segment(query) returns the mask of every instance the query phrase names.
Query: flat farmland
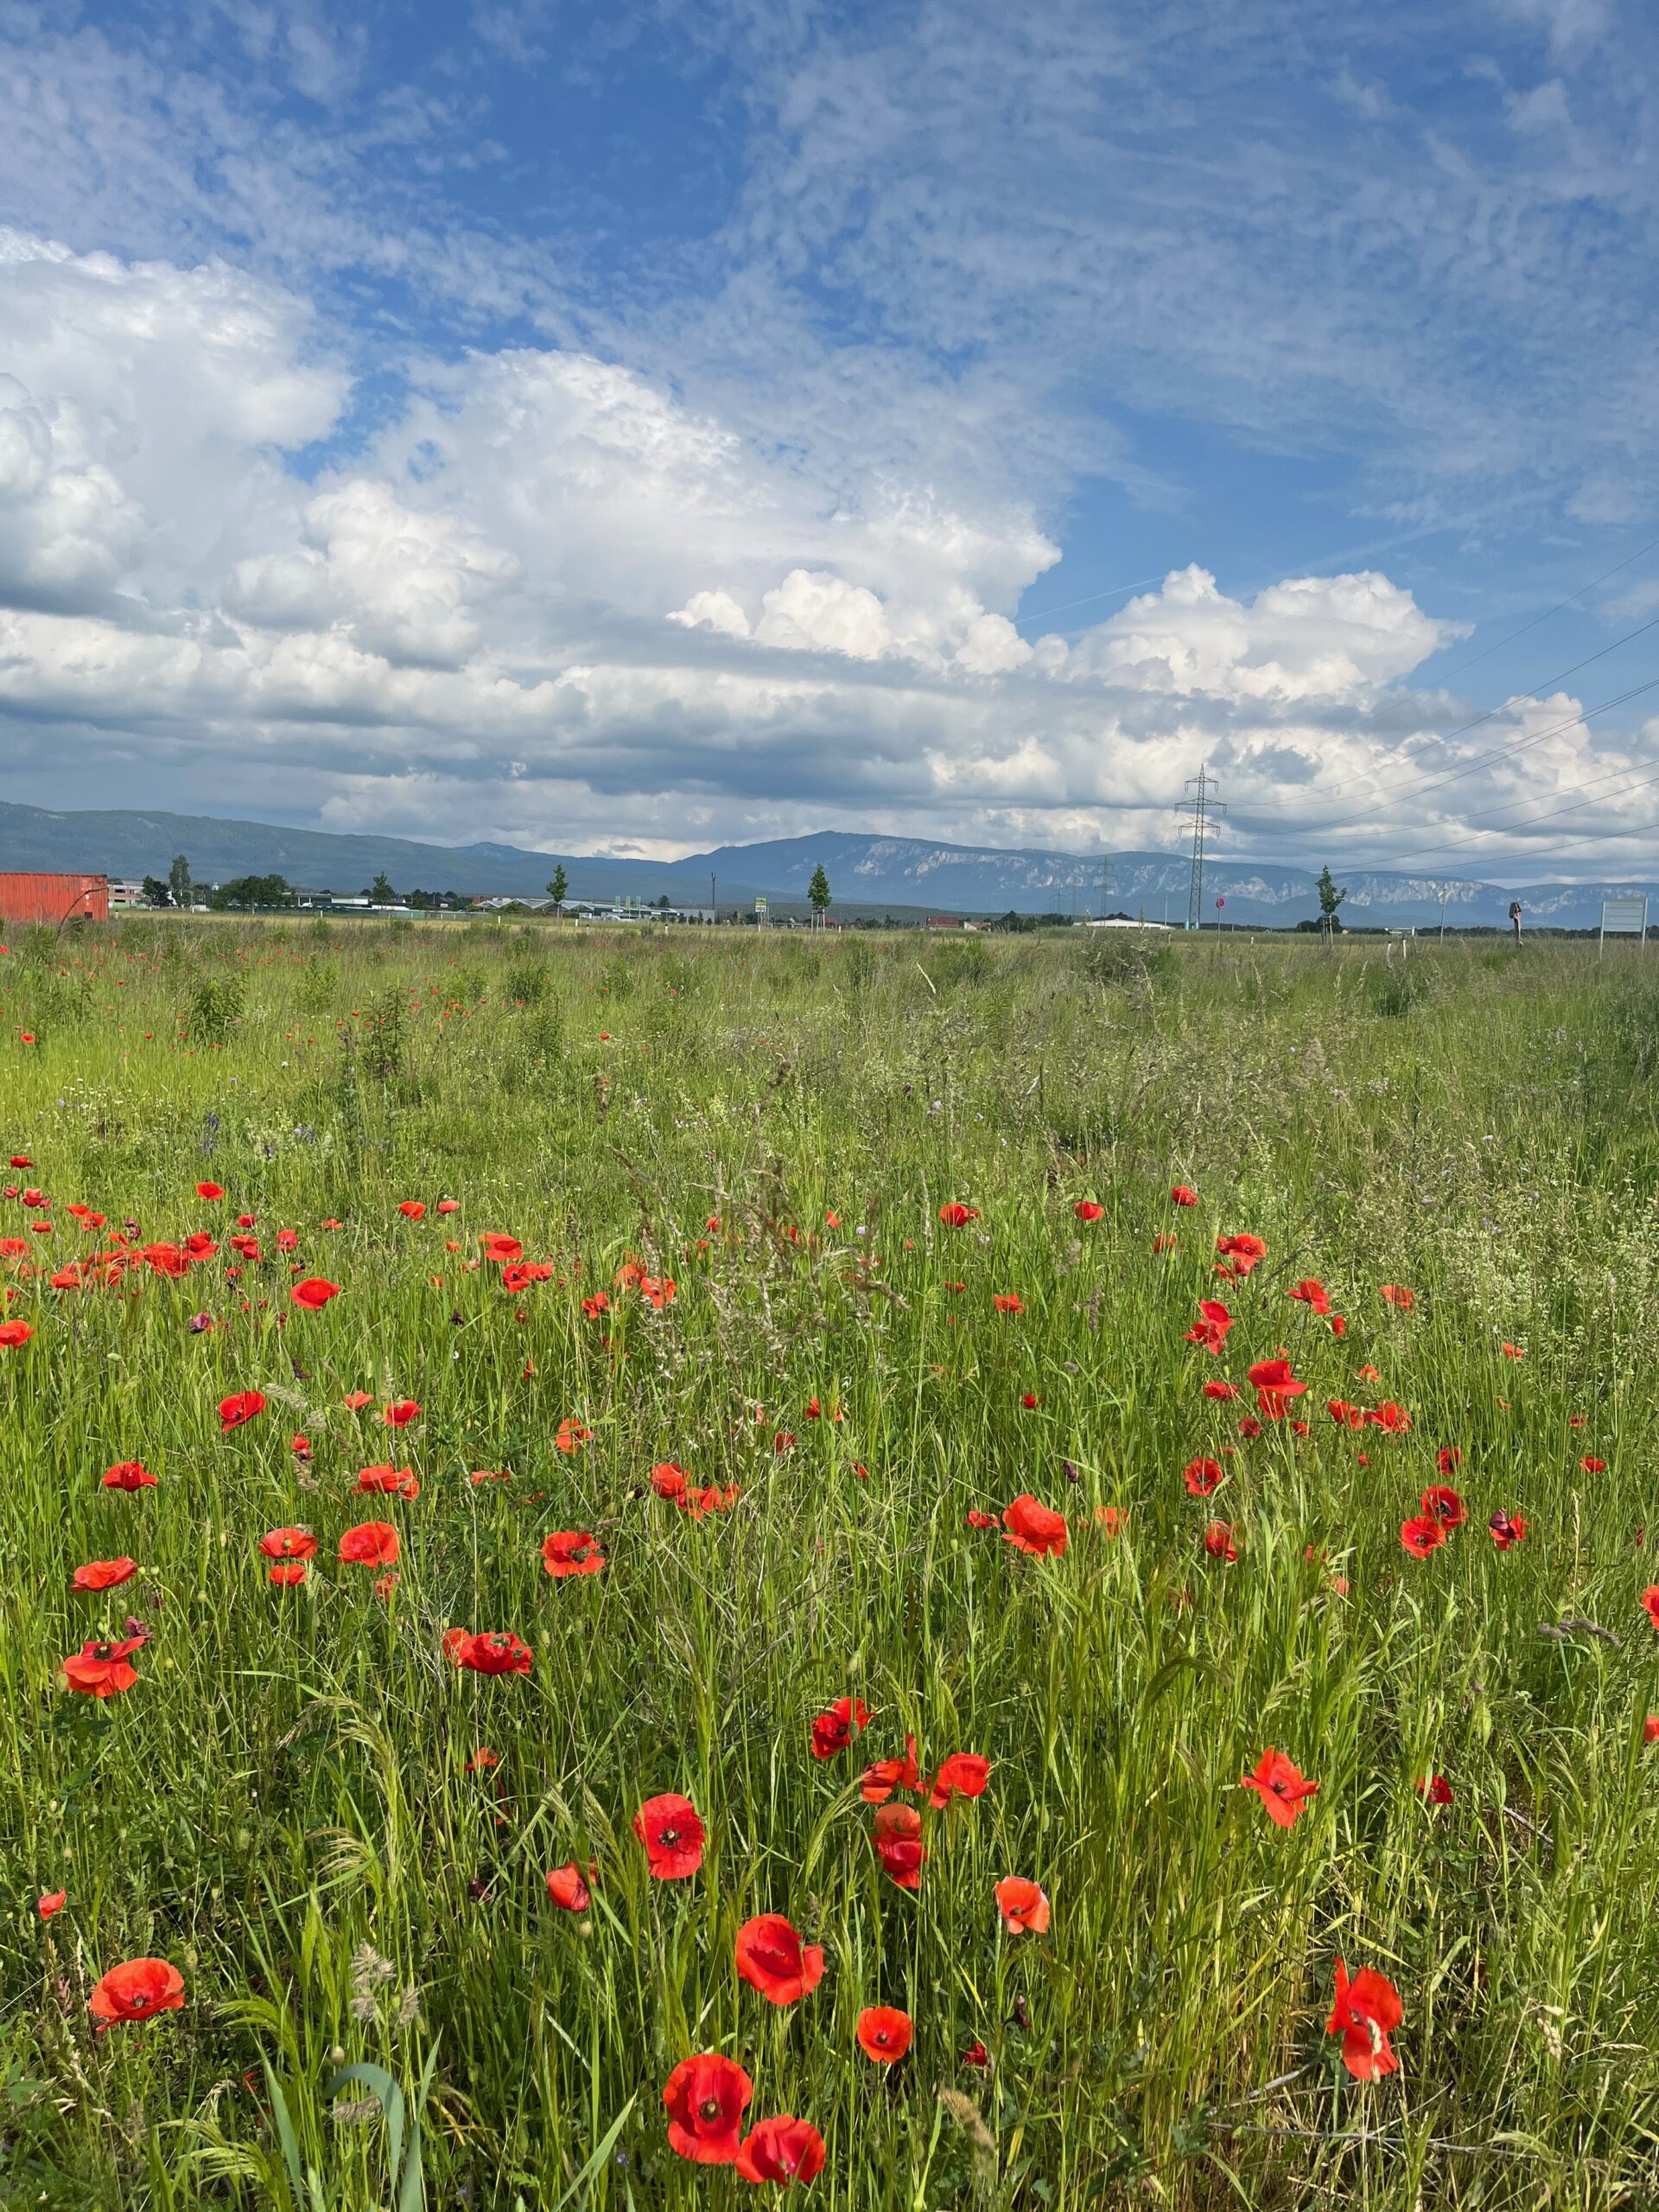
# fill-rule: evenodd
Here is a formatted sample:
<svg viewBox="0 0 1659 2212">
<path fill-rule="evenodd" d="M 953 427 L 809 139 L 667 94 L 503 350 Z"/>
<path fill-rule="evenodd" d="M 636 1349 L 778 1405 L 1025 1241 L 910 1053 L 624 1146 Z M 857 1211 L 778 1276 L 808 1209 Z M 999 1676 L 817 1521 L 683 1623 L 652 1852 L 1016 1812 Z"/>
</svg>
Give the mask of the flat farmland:
<svg viewBox="0 0 1659 2212">
<path fill-rule="evenodd" d="M 11 941 L 0 964 L 0 2203 L 55 2207 L 639 2212 L 803 2200 L 849 2209 L 1641 2205 L 1659 2196 L 1659 1566 L 1650 1559 L 1659 1351 L 1659 974 L 1630 947 L 1420 945 L 1406 965 L 1374 942 L 1023 938 L 135 922 Z"/>
</svg>

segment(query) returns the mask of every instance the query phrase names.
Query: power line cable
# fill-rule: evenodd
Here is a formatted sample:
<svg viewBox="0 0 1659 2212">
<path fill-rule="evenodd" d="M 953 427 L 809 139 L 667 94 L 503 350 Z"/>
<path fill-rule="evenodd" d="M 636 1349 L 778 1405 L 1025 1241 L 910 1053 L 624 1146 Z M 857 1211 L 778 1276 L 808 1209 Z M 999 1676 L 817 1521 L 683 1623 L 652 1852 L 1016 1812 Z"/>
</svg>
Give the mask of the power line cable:
<svg viewBox="0 0 1659 2212">
<path fill-rule="evenodd" d="M 1436 681 L 1443 681 L 1469 667 L 1473 666 L 1563 611 L 1584 595 L 1659 547 L 1659 538 L 1656 538 L 1558 603 L 1486 648 L 1439 672 Z"/>
<path fill-rule="evenodd" d="M 1365 820 L 1393 805 L 1399 800 L 1461 779 L 1493 761 L 1527 749 L 1559 728 L 1568 728 L 1587 715 L 1579 715 L 1549 730 L 1505 743 L 1453 770 L 1413 780 L 1391 791 L 1388 800 L 1332 826 L 1339 829 Z M 1524 696 L 1535 698 L 1611 652 L 1659 626 L 1659 614 L 1574 665 L 1541 682 Z M 1509 701 L 1503 706 L 1492 709 L 1450 731 L 1433 734 L 1437 741 L 1447 743 L 1508 711 Z M 1643 686 L 1586 713 L 1599 713 L 1649 687 Z M 1381 765 L 1362 780 L 1374 784 L 1383 771 Z M 1397 759 L 1407 750 L 1403 745 L 1386 759 Z"/>
</svg>

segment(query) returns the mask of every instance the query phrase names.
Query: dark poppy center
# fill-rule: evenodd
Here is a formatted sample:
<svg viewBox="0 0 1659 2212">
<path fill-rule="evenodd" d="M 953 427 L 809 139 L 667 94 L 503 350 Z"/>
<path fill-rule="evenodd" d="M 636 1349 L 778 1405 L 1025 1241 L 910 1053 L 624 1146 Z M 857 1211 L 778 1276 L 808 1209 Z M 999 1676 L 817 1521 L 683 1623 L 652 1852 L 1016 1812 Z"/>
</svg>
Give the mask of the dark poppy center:
<svg viewBox="0 0 1659 2212">
<path fill-rule="evenodd" d="M 658 1837 L 659 1846 L 677 1846 L 681 1840 L 679 1829 L 676 1828 L 665 1828 L 659 1831 Z"/>
<path fill-rule="evenodd" d="M 718 2100 L 711 2097 L 704 2101 L 699 2107 L 699 2115 L 704 2121 L 712 2123 L 722 2118 L 722 2108 Z"/>
</svg>

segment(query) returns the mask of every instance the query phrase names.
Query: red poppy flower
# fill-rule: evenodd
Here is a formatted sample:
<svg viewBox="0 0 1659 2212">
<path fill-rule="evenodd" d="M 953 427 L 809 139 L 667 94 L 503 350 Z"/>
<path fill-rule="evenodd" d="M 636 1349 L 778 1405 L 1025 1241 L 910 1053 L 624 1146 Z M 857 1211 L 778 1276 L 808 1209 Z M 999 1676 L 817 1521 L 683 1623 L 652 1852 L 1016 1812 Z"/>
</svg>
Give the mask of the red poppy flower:
<svg viewBox="0 0 1659 2212">
<path fill-rule="evenodd" d="M 1006 1878 L 995 1884 L 995 1900 L 1007 1929 L 1013 1934 L 1033 1933 L 1039 1935 L 1046 1933 L 1050 1926 L 1050 1904 L 1043 1891 L 1035 1882 L 1021 1878 Z"/>
<path fill-rule="evenodd" d="M 811 2124 L 786 2114 L 768 2119 L 759 2123 L 740 2146 L 734 2169 L 740 2177 L 755 2184 L 773 2181 L 787 2185 L 795 2182 L 810 2183 L 823 2170 L 826 2152 L 822 2137 Z"/>
<path fill-rule="evenodd" d="M 708 1514 L 728 1510 L 741 1495 L 740 1485 L 733 1484 L 722 1489 L 719 1484 L 711 1484 L 702 1489 L 691 1488 L 677 1502 L 692 1520 L 699 1521 Z"/>
<path fill-rule="evenodd" d="M 1044 1505 L 1027 1493 L 1017 1497 L 1003 1512 L 1004 1541 L 1023 1552 L 1036 1556 L 1063 1556 L 1068 1546 L 1068 1528 L 1063 1515 Z"/>
<path fill-rule="evenodd" d="M 1453 1793 L 1451 1784 L 1444 1776 L 1436 1774 L 1429 1777 L 1419 1777 L 1415 1785 L 1418 1794 L 1430 1805 L 1444 1807 L 1453 1803 Z"/>
<path fill-rule="evenodd" d="M 1339 1339 L 1345 1336 L 1346 1324 L 1344 1315 L 1333 1313 L 1328 1317 L 1328 1325 L 1333 1336 Z"/>
<path fill-rule="evenodd" d="M 1466 1511 L 1459 1494 L 1446 1484 L 1436 1484 L 1426 1489 L 1421 1495 L 1421 1503 L 1423 1511 L 1439 1520 L 1448 1531 L 1463 1524 L 1466 1518 Z"/>
<path fill-rule="evenodd" d="M 1237 1554 L 1235 1530 L 1228 1524 L 1212 1521 L 1206 1529 L 1204 1540 L 1206 1554 L 1224 1560 L 1227 1563 L 1236 1563 Z"/>
<path fill-rule="evenodd" d="M 461 1202 L 451 1198 L 447 1198 L 438 1202 L 435 1210 L 440 1216 L 450 1215 L 461 1210 Z"/>
<path fill-rule="evenodd" d="M 573 1417 L 567 1416 L 561 1422 L 554 1438 L 555 1447 L 567 1456 L 573 1455 L 591 1440 L 593 1432 Z"/>
<path fill-rule="evenodd" d="M 130 1558 L 122 1558 L 92 1561 L 75 1567 L 72 1580 L 73 1587 L 79 1591 L 99 1592 L 119 1586 L 132 1579 L 137 1571 L 136 1562 Z"/>
<path fill-rule="evenodd" d="M 62 1670 L 68 1687 L 76 1693 L 103 1700 L 132 1688 L 138 1679 L 136 1670 L 130 1664 L 130 1655 L 143 1647 L 147 1638 L 141 1633 L 117 1643 L 85 1643 L 79 1653 L 62 1662 Z"/>
<path fill-rule="evenodd" d="M 1290 1828 L 1305 1808 L 1306 1800 L 1318 1792 L 1319 1784 L 1303 1777 L 1287 1756 L 1269 1745 L 1253 1773 L 1241 1778 L 1240 1787 L 1257 1792 L 1273 1822 L 1283 1827 Z"/>
<path fill-rule="evenodd" d="M 814 1718 L 811 1726 L 810 1748 L 813 1758 L 825 1762 L 848 1748 L 856 1732 L 863 1731 L 869 1720 L 869 1712 L 861 1700 L 848 1696 L 836 1700 L 831 1707 Z"/>
<path fill-rule="evenodd" d="M 1080 1222 L 1091 1224 L 1103 1217 L 1105 1209 L 1101 1204 L 1091 1200 L 1084 1199 L 1077 1201 L 1074 1207 L 1074 1214 Z"/>
<path fill-rule="evenodd" d="M 980 2070 L 988 2068 L 990 2063 L 988 2052 L 982 2041 L 976 2039 L 962 2053 L 961 2064 Z"/>
<path fill-rule="evenodd" d="M 1328 1294 L 1321 1282 L 1316 1279 L 1306 1279 L 1288 1288 L 1287 1296 L 1307 1304 L 1314 1313 L 1324 1316 L 1329 1313 L 1331 1303 Z"/>
<path fill-rule="evenodd" d="M 1219 1260 L 1229 1263 L 1217 1270 L 1235 1281 L 1243 1281 L 1267 1255 L 1267 1247 L 1263 1240 L 1249 1232 L 1217 1237 L 1216 1249 Z"/>
<path fill-rule="evenodd" d="M 340 1402 L 347 1410 L 359 1410 L 372 1402 L 370 1393 L 359 1390 L 349 1394 Z"/>
<path fill-rule="evenodd" d="M 634 1832 L 646 1852 L 649 1871 L 654 1879 L 682 1880 L 696 1874 L 702 1863 L 705 1827 L 689 1798 L 670 1792 L 645 1801 L 633 1819 Z"/>
<path fill-rule="evenodd" d="M 1659 1740 L 1659 1714 L 1649 1714 L 1643 1721 L 1643 1742 L 1649 1744 Z"/>
<path fill-rule="evenodd" d="M 122 1963 L 108 1971 L 92 1988 L 88 2006 L 95 2019 L 104 2024 L 143 2021 L 163 2011 L 181 2009 L 184 2003 L 184 1981 L 180 1971 L 165 1960 L 144 1958 Z"/>
<path fill-rule="evenodd" d="M 951 1202 L 941 1206 L 938 1217 L 944 1224 L 953 1228 L 962 1228 L 980 1217 L 978 1210 L 957 1202 Z"/>
<path fill-rule="evenodd" d="M 908 2014 L 894 2007 L 879 2006 L 865 2008 L 859 2014 L 855 2032 L 860 2045 L 868 2057 L 879 2063 L 889 2066 L 902 2059 L 909 2049 L 913 2037 L 913 2022 Z"/>
<path fill-rule="evenodd" d="M 931 1786 L 930 1802 L 934 1810 L 943 1809 L 955 1795 L 977 1799 L 987 1787 L 991 1762 L 982 1755 L 958 1752 L 949 1755 L 941 1764 Z"/>
<path fill-rule="evenodd" d="M 1398 2063 L 1388 2038 L 1401 2024 L 1404 2012 L 1397 1992 L 1385 1977 L 1366 1967 L 1350 1981 L 1342 1958 L 1336 1960 L 1335 2001 L 1325 2032 L 1343 2035 L 1342 2059 L 1351 2076 L 1361 2081 L 1374 2081 L 1398 2069 Z"/>
<path fill-rule="evenodd" d="M 1580 1470 L 1587 1473 L 1599 1473 L 1605 1471 L 1605 1462 L 1600 1458 L 1586 1454 L 1580 1461 Z"/>
<path fill-rule="evenodd" d="M 1494 1542 L 1500 1550 L 1506 1550 L 1525 1539 L 1529 1524 L 1523 1517 L 1510 1514 L 1502 1508 L 1494 1510 L 1489 1518 L 1488 1528 Z"/>
<path fill-rule="evenodd" d="M 398 1211 L 410 1220 L 420 1220 L 423 1216 L 426 1209 L 423 1202 L 416 1200 L 406 1200 L 399 1203 Z"/>
<path fill-rule="evenodd" d="M 645 1275 L 641 1277 L 639 1287 L 642 1298 L 654 1308 L 659 1311 L 675 1298 L 677 1287 L 674 1279 L 665 1276 L 659 1278 Z"/>
<path fill-rule="evenodd" d="M 1127 1523 L 1128 1514 L 1126 1509 L 1121 1509 L 1115 1505 L 1099 1505 L 1095 1509 L 1094 1521 L 1109 1540 L 1115 1540 L 1121 1536 Z"/>
<path fill-rule="evenodd" d="M 487 1231 L 480 1236 L 480 1243 L 484 1257 L 493 1262 L 504 1264 L 520 1261 L 523 1256 L 523 1243 L 516 1237 Z"/>
<path fill-rule="evenodd" d="M 1328 1414 L 1338 1425 L 1355 1428 L 1363 1427 L 1367 1420 L 1367 1409 L 1338 1398 L 1326 1401 Z"/>
<path fill-rule="evenodd" d="M 735 1962 L 738 1976 L 773 2005 L 783 2006 L 797 2002 L 817 1986 L 823 1973 L 824 1955 L 821 1947 L 803 1944 L 798 1933 L 785 1915 L 766 1914 L 749 1919 L 738 1931 L 735 1942 Z"/>
<path fill-rule="evenodd" d="M 291 1286 L 290 1300 L 297 1306 L 305 1310 L 318 1311 L 340 1293 L 341 1287 L 321 1277 L 308 1277 Z"/>
<path fill-rule="evenodd" d="M 875 1815 L 873 1838 L 875 1852 L 895 1885 L 912 1892 L 919 1889 L 921 1870 L 929 1855 L 920 1840 L 922 1827 L 920 1814 L 912 1807 L 888 1802 L 879 1806 Z"/>
<path fill-rule="evenodd" d="M 1449 1477 L 1454 1472 L 1461 1461 L 1462 1453 L 1459 1446 L 1443 1446 L 1438 1452 L 1436 1457 L 1437 1471 L 1443 1477 Z"/>
<path fill-rule="evenodd" d="M 106 1470 L 101 1480 L 101 1486 L 113 1490 L 132 1491 L 146 1487 L 156 1487 L 156 1478 L 147 1471 L 138 1461 L 115 1464 Z"/>
<path fill-rule="evenodd" d="M 1026 1311 L 1022 1300 L 1016 1294 L 995 1294 L 993 1298 L 994 1309 L 999 1313 L 1018 1315 Z"/>
<path fill-rule="evenodd" d="M 1184 1340 L 1200 1344 L 1211 1354 L 1219 1354 L 1223 1350 L 1226 1335 L 1234 1323 L 1234 1319 L 1223 1301 L 1207 1299 L 1200 1301 L 1198 1317 L 1186 1332 Z"/>
<path fill-rule="evenodd" d="M 591 1895 L 587 1883 L 575 1864 L 572 1861 L 561 1867 L 549 1872 L 545 1878 L 549 1895 L 553 1903 L 563 1910 L 575 1913 L 585 1913 L 591 1904 Z"/>
<path fill-rule="evenodd" d="M 1205 1381 L 1203 1386 L 1203 1395 L 1209 1400 L 1224 1402 L 1236 1399 L 1239 1395 L 1238 1386 L 1228 1381 L 1217 1379 Z"/>
<path fill-rule="evenodd" d="M 874 1763 L 866 1768 L 861 1789 L 864 1802 L 876 1806 L 884 1803 L 897 1788 L 917 1792 L 922 1788 L 922 1778 L 917 1760 L 917 1747 L 915 1737 L 907 1733 L 906 1754 L 902 1758 L 889 1758 Z"/>
<path fill-rule="evenodd" d="M 308 1578 L 308 1567 L 302 1560 L 274 1563 L 268 1570 L 268 1580 L 272 1586 L 279 1587 L 293 1587 L 302 1586 Z"/>
<path fill-rule="evenodd" d="M 1285 1417 L 1290 1399 L 1305 1393 L 1307 1386 L 1294 1377 L 1288 1359 L 1277 1357 L 1255 1363 L 1248 1371 L 1249 1379 L 1256 1390 L 1258 1411 L 1266 1418 L 1277 1420 Z"/>
<path fill-rule="evenodd" d="M 43 1922 L 48 1920 L 62 1909 L 67 1900 L 67 1891 L 61 1891 L 42 1894 L 38 1899 L 36 1909 L 39 1918 Z"/>
<path fill-rule="evenodd" d="M 216 1201 L 223 1198 L 225 1192 L 223 1187 L 212 1181 L 200 1181 L 195 1185 L 196 1196 L 205 1201 Z"/>
<path fill-rule="evenodd" d="M 1415 1558 L 1422 1559 L 1446 1541 L 1446 1526 L 1436 1515 L 1427 1513 L 1410 1518 L 1402 1524 L 1400 1540 L 1403 1548 Z"/>
<path fill-rule="evenodd" d="M 542 1554 L 545 1573 L 556 1579 L 597 1573 L 606 1566 L 606 1558 L 598 1549 L 591 1532 L 566 1530 L 550 1533 L 543 1541 Z"/>
<path fill-rule="evenodd" d="M 392 1402 L 385 1408 L 383 1417 L 386 1425 L 395 1427 L 403 1427 L 411 1425 L 419 1419 L 423 1408 L 411 1399 Z"/>
<path fill-rule="evenodd" d="M 1199 1203 L 1197 1192 L 1189 1186 L 1179 1183 L 1172 1188 L 1170 1194 L 1173 1203 L 1180 1207 L 1194 1207 Z"/>
<path fill-rule="evenodd" d="M 1523 1359 L 1525 1356 L 1524 1348 L 1505 1341 L 1501 1343 L 1501 1349 L 1504 1356 L 1512 1361 L 1519 1361 Z"/>
<path fill-rule="evenodd" d="M 1154 1254 L 1160 1254 L 1178 1249 L 1179 1240 L 1173 1232 L 1159 1232 L 1153 1237 L 1151 1248 Z"/>
<path fill-rule="evenodd" d="M 674 2069 L 662 2094 L 668 2115 L 668 2139 L 671 2147 L 682 2157 L 703 2164 L 732 2164 L 739 2157 L 742 2115 L 753 2098 L 751 2077 L 732 2059 L 711 2052 L 688 2057 Z"/>
<path fill-rule="evenodd" d="M 1659 1632 L 1659 1586 L 1649 1586 L 1641 1593 L 1640 1604 L 1646 1611 L 1654 1628 Z"/>
<path fill-rule="evenodd" d="M 256 1389 L 235 1393 L 221 1401 L 218 1408 L 221 1424 L 221 1433 L 225 1433 L 246 1424 L 265 1410 L 267 1403 L 266 1396 Z"/>
<path fill-rule="evenodd" d="M 1185 1486 L 1189 1494 L 1195 1497 L 1206 1497 L 1211 1494 L 1224 1479 L 1224 1471 L 1218 1462 L 1212 1459 L 1200 1457 L 1189 1461 L 1184 1470 Z"/>
<path fill-rule="evenodd" d="M 528 1675 L 531 1670 L 533 1656 L 530 1648 L 513 1631 L 467 1631 L 454 1627 L 444 1635 L 443 1647 L 447 1655 L 458 1668 L 491 1676 L 507 1675 Z"/>
<path fill-rule="evenodd" d="M 400 1554 L 400 1540 L 396 1527 L 383 1522 L 369 1522 L 347 1529 L 340 1539 L 337 1556 L 341 1562 L 382 1568 L 395 1564 Z"/>
<path fill-rule="evenodd" d="M 259 1541 L 257 1549 L 264 1558 L 279 1560 L 305 1560 L 313 1558 L 318 1551 L 318 1540 L 309 1529 L 296 1526 L 275 1529 L 267 1532 Z"/>
<path fill-rule="evenodd" d="M 1403 1434 L 1409 1432 L 1412 1427 L 1411 1418 L 1395 1401 L 1384 1400 L 1368 1416 L 1370 1424 L 1382 1428 L 1386 1433 Z"/>
<path fill-rule="evenodd" d="M 420 1491 L 418 1479 L 409 1467 L 397 1468 L 390 1465 L 377 1465 L 359 1471 L 355 1488 L 359 1493 L 396 1495 L 411 1501 L 418 1497 Z"/>
<path fill-rule="evenodd" d="M 601 1290 L 582 1300 L 582 1311 L 586 1318 L 596 1318 L 609 1310 L 610 1300 L 607 1294 Z"/>
<path fill-rule="evenodd" d="M 18 1348 L 29 1340 L 35 1332 L 31 1325 L 21 1320 L 12 1319 L 0 1323 L 0 1348 L 10 1349 Z"/>
<path fill-rule="evenodd" d="M 990 1529 L 999 1526 L 996 1516 L 972 1508 L 965 1516 L 966 1525 L 976 1529 Z"/>
</svg>

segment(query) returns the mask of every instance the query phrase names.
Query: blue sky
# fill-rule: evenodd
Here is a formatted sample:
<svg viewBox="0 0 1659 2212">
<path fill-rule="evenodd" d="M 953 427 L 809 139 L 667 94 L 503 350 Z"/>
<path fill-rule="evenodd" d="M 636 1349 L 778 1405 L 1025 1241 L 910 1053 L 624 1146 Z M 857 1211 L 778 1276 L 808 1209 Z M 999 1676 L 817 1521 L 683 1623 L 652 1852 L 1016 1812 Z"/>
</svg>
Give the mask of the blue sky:
<svg viewBox="0 0 1659 2212">
<path fill-rule="evenodd" d="M 1659 865 L 1659 690 L 1579 719 L 1659 673 L 1659 594 L 1654 332 L 1659 35 L 1626 0 L 1471 0 L 1471 5 L 1108 4 L 811 6 L 791 0 L 581 8 L 530 0 L 326 10 L 302 0 L 116 6 L 10 8 L 0 35 L 0 747 L 10 796 L 47 804 L 155 804 L 429 836 L 652 854 L 827 826 L 1093 849 L 1168 844 L 1183 779 L 1207 757 L 1224 781 L 1235 850 L 1523 877 Z"/>
</svg>

